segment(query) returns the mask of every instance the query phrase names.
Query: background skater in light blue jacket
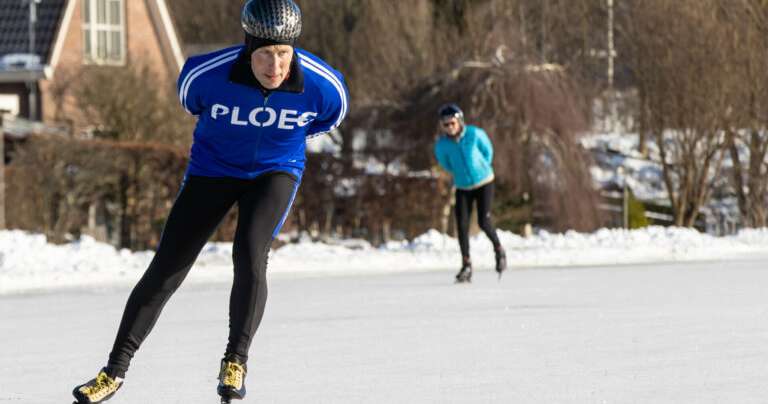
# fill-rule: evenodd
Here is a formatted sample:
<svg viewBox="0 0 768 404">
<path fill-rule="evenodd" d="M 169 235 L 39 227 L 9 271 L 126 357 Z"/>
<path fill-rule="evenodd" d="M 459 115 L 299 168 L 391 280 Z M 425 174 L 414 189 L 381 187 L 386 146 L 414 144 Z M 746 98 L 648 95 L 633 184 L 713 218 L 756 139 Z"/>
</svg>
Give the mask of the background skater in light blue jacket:
<svg viewBox="0 0 768 404">
<path fill-rule="evenodd" d="M 492 166 L 493 147 L 485 131 L 478 127 L 465 124 L 462 110 L 455 104 L 446 104 L 438 110 L 441 134 L 435 145 L 434 152 L 439 165 L 453 176 L 456 191 L 455 195 L 456 199 L 455 210 L 458 236 L 462 257 L 462 266 L 456 277 L 457 283 L 471 282 L 472 270 L 469 248 L 468 228 L 473 203 L 477 203 L 479 225 L 493 244 L 496 258 L 496 270 L 500 276 L 506 268 L 506 257 L 491 220 L 491 211 L 494 188 L 494 174 Z"/>
</svg>

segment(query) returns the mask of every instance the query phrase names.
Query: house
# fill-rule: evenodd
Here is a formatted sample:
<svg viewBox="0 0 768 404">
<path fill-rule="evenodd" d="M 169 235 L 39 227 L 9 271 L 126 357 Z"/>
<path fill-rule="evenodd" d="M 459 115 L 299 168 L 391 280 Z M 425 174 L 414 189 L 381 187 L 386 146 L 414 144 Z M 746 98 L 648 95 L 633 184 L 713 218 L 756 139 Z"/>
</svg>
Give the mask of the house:
<svg viewBox="0 0 768 404">
<path fill-rule="evenodd" d="M 176 80 L 184 61 L 180 44 L 166 0 L 0 0 L 0 109 L 22 117 L 54 124 L 60 116 L 78 116 L 75 100 L 56 101 L 54 95 L 56 88 L 72 78 L 72 73 L 85 66 L 109 67 L 129 65 L 140 62 L 152 67 L 161 81 L 171 84 Z M 34 37 L 34 48 L 30 47 L 30 37 Z M 29 30 L 33 19 L 34 30 Z"/>
</svg>

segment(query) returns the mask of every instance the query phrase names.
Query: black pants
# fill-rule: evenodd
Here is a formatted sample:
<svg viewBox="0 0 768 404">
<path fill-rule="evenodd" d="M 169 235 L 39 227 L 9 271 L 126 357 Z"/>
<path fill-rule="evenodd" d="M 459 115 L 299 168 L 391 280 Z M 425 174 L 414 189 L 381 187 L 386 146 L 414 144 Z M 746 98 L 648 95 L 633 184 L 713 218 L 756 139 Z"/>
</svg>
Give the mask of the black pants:
<svg viewBox="0 0 768 404">
<path fill-rule="evenodd" d="M 462 256 L 465 261 L 468 261 L 470 256 L 469 247 L 469 221 L 473 207 L 473 203 L 477 203 L 477 211 L 478 224 L 493 244 L 497 251 L 500 247 L 500 243 L 495 229 L 491 220 L 491 212 L 494 188 L 493 182 L 471 190 L 465 190 L 457 189 L 455 195 L 456 200 L 455 209 L 458 237 Z"/>
<path fill-rule="evenodd" d="M 238 356 L 242 361 L 247 360 L 249 346 L 263 315 L 267 296 L 266 271 L 268 250 L 287 214 L 298 187 L 297 179 L 290 174 L 277 172 L 264 175 L 252 180 L 228 178 L 190 177 L 186 180 L 167 219 L 157 251 L 150 265 L 128 299 L 107 368 L 111 374 L 123 376 L 128 369 L 132 357 L 154 325 L 167 301 L 184 280 L 199 253 L 218 225 L 236 202 L 239 210 L 237 227 L 233 247 L 234 277 L 229 306 L 229 337 L 225 354 Z"/>
</svg>

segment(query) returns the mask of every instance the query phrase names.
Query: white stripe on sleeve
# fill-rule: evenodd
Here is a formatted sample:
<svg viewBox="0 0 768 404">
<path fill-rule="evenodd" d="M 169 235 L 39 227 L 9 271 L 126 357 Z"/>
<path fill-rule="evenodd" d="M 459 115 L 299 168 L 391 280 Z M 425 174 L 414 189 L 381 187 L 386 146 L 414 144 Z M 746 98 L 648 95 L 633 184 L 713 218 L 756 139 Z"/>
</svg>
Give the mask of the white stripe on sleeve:
<svg viewBox="0 0 768 404">
<path fill-rule="evenodd" d="M 341 99 L 341 111 L 334 125 L 329 129 L 332 130 L 339 126 L 341 122 L 346 115 L 348 107 L 347 102 L 346 92 L 342 83 L 337 77 L 326 68 L 313 60 L 303 55 L 299 54 L 303 66 L 316 73 L 330 82 L 338 92 Z"/>
<path fill-rule="evenodd" d="M 188 110 L 186 99 L 192 81 L 200 75 L 205 72 L 237 58 L 237 55 L 240 51 L 240 49 L 236 49 L 217 56 L 195 67 L 188 72 L 182 81 L 179 91 L 179 98 L 183 106 Z"/>
</svg>

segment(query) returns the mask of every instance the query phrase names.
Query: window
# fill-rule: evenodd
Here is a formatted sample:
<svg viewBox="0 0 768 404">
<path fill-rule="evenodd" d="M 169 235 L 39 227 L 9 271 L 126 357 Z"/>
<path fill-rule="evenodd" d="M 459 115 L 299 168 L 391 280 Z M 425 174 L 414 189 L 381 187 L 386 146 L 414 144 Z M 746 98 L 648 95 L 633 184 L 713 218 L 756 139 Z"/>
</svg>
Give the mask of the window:
<svg viewBox="0 0 768 404">
<path fill-rule="evenodd" d="M 125 64 L 125 30 L 123 0 L 83 0 L 83 19 L 84 51 L 86 63 L 105 64 Z"/>
<path fill-rule="evenodd" d="M 11 115 L 18 116 L 20 111 L 20 97 L 15 94 L 0 94 L 0 114 L 7 112 L 9 112 Z"/>
</svg>

